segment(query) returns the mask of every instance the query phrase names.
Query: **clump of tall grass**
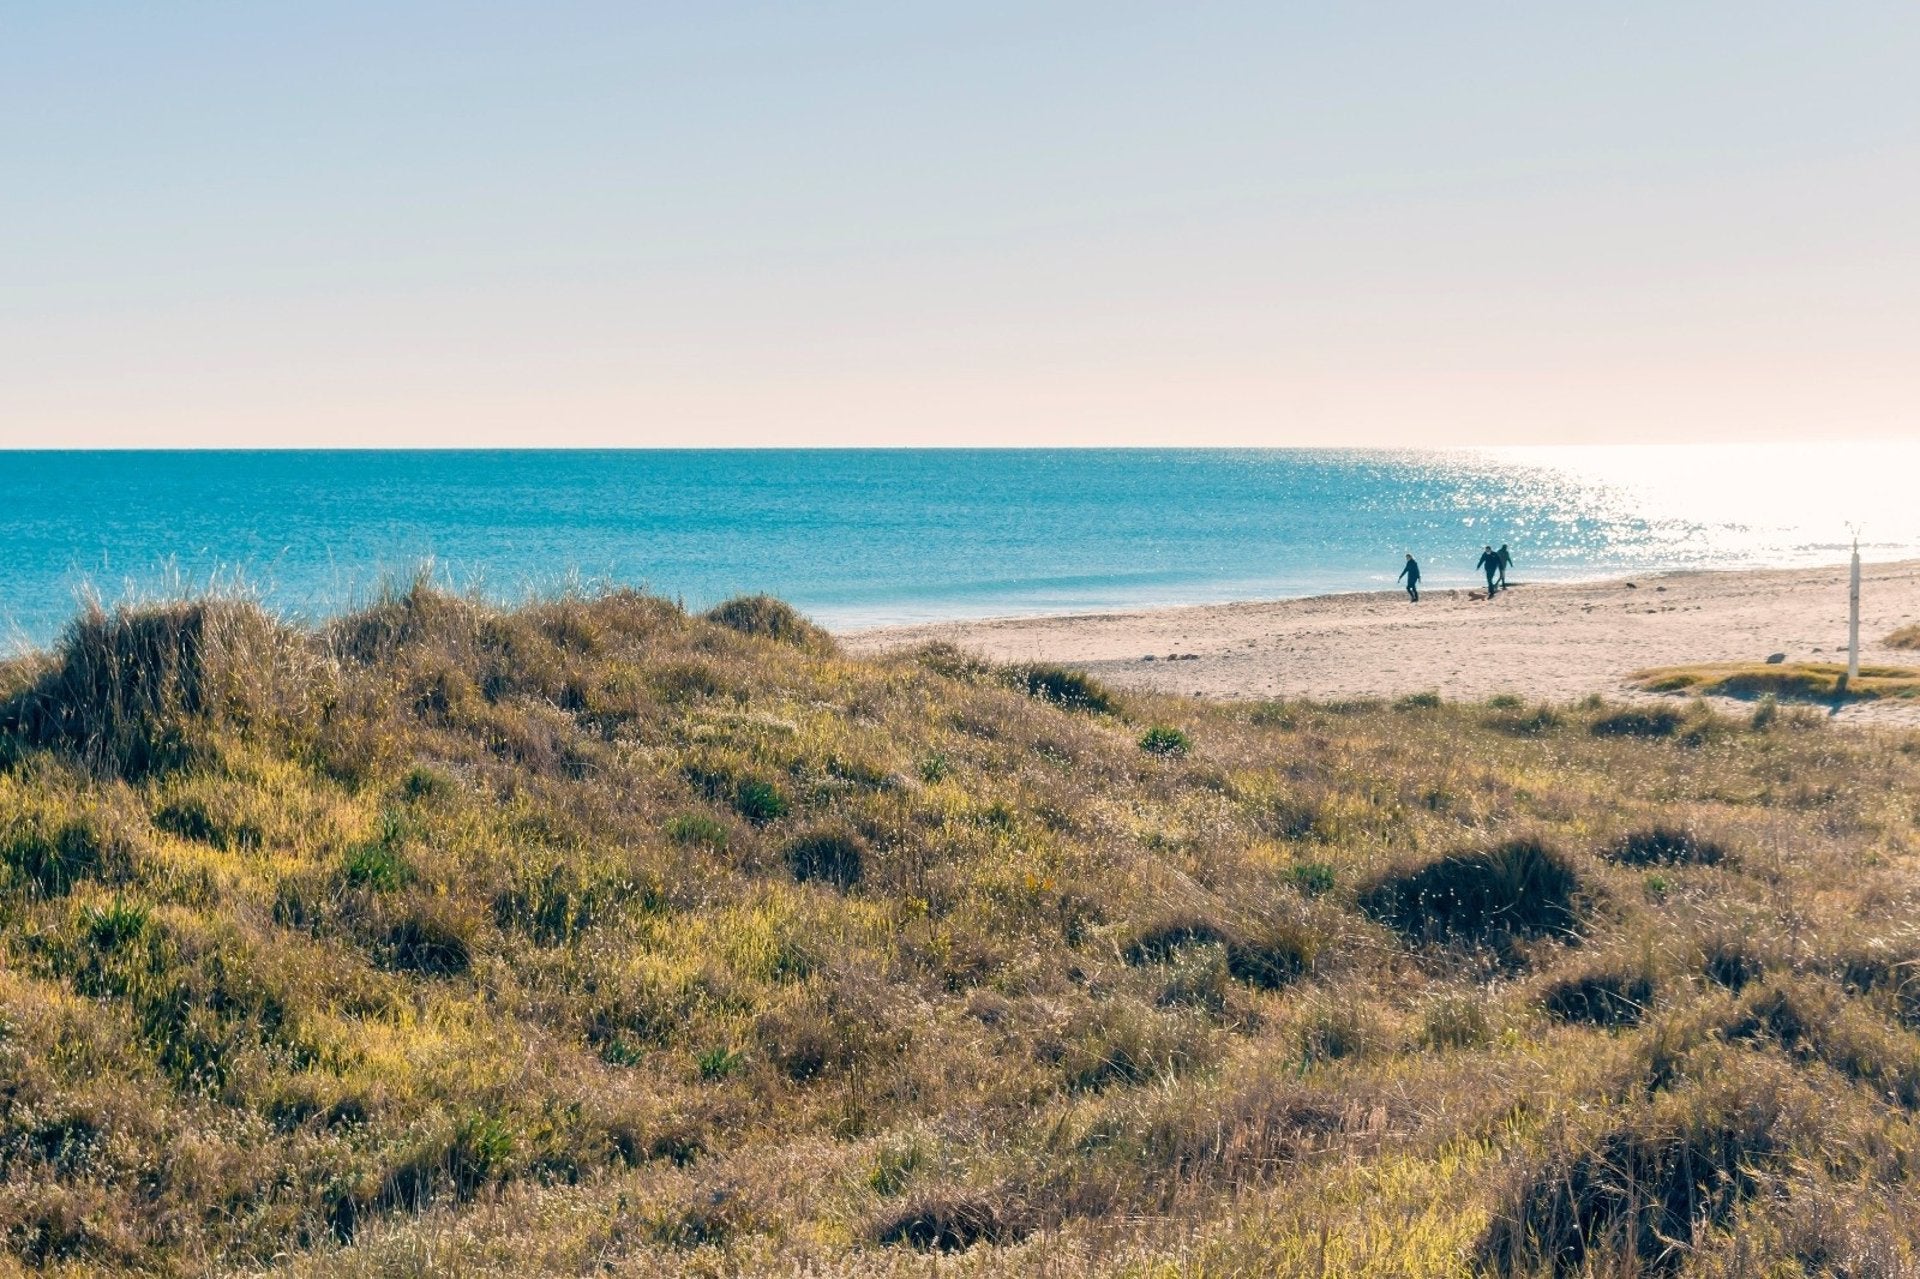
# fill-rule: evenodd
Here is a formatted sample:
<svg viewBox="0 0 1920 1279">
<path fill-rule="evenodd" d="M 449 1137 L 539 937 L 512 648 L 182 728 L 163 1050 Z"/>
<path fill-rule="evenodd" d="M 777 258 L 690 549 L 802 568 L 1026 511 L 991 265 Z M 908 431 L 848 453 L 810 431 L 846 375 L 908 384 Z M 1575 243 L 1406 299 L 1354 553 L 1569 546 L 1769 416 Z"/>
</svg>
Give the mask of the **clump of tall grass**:
<svg viewBox="0 0 1920 1279">
<path fill-rule="evenodd" d="M 1140 748 L 1150 754 L 1176 758 L 1188 754 L 1192 748 L 1191 739 L 1185 731 L 1171 726 L 1157 725 L 1148 729 L 1139 740 Z"/>
<path fill-rule="evenodd" d="M 1688 827 L 1657 825 L 1626 833 L 1606 850 L 1606 856 L 1620 864 L 1632 866 L 1717 865 L 1727 858 L 1727 852 L 1720 842 L 1701 836 Z"/>
<path fill-rule="evenodd" d="M 1521 1175 L 1481 1243 L 1480 1260 L 1501 1273 L 1587 1274 L 1599 1258 L 1618 1259 L 1642 1273 L 1664 1274 L 1678 1270 L 1709 1231 L 1726 1228 L 1814 1117 L 1815 1097 L 1776 1067 L 1740 1070 L 1730 1066 L 1706 1080 L 1628 1103 L 1605 1130 L 1571 1133 L 1542 1165 Z"/>
<path fill-rule="evenodd" d="M 1009 683 L 1034 698 L 1069 709 L 1105 714 L 1116 710 L 1116 702 L 1111 692 L 1097 680 L 1083 672 L 1062 667 L 1043 664 L 1022 664 L 1005 668 L 1004 676 Z"/>
<path fill-rule="evenodd" d="M 830 652 L 834 647 L 832 636 L 806 619 L 784 602 L 768 595 L 746 595 L 732 598 L 715 606 L 703 615 L 706 620 L 743 634 L 762 637 L 793 645 L 809 652 Z"/>
<path fill-rule="evenodd" d="M 1545 992 L 1542 1003 L 1551 1014 L 1562 1020 L 1606 1027 L 1616 1027 L 1637 1024 L 1651 1007 L 1655 991 L 1655 979 L 1644 970 L 1608 968 L 1583 973 L 1554 983 Z"/>
<path fill-rule="evenodd" d="M 205 758 L 207 735 L 216 728 L 297 736 L 310 707 L 308 681 L 316 674 L 317 661 L 304 643 L 248 600 L 206 599 L 108 611 L 95 606 L 70 623 L 40 675 L 0 707 L 0 732 L 20 747 L 57 749 L 100 771 L 135 777 Z"/>
<path fill-rule="evenodd" d="M 1581 880 L 1564 853 L 1533 838 L 1513 839 L 1487 849 L 1461 852 L 1387 874 L 1361 895 L 1361 908 L 1413 941 L 1462 942 L 1503 947 L 1516 940 L 1573 934 L 1580 924 Z"/>
<path fill-rule="evenodd" d="M 1635 706 L 1611 710 L 1595 718 L 1590 725 L 1590 731 L 1594 736 L 1613 737 L 1661 738 L 1672 736 L 1682 725 L 1684 718 L 1680 712 L 1668 707 L 1643 707 Z"/>
<path fill-rule="evenodd" d="M 1225 925 L 1195 914 L 1165 917 L 1138 931 L 1122 948 L 1126 961 L 1131 965 L 1168 964 L 1192 947 L 1218 947 L 1223 954 L 1226 972 L 1234 979 L 1263 989 L 1274 989 L 1293 981 L 1311 968 L 1319 949 L 1319 941 L 1305 926 L 1276 918 L 1253 925 Z"/>
<path fill-rule="evenodd" d="M 981 1243 L 1006 1243 L 1023 1238 L 1033 1230 L 1033 1213 L 1004 1191 L 996 1195 L 955 1191 L 923 1196 L 903 1211 L 880 1218 L 872 1229 L 875 1240 L 881 1244 L 904 1245 L 924 1251 L 959 1252 Z"/>
</svg>

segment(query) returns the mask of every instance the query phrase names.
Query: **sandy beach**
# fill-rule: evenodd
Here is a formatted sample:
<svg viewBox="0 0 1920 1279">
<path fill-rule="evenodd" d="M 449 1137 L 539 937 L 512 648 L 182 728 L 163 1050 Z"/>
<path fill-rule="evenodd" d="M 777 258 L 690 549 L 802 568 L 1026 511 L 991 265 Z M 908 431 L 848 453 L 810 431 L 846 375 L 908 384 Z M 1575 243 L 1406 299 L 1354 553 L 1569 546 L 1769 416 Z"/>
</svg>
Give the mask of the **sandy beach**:
<svg viewBox="0 0 1920 1279">
<path fill-rule="evenodd" d="M 1791 660 L 1844 660 L 1847 629 L 1847 568 L 1834 565 L 1798 569 L 1672 573 L 1581 583 L 1529 583 L 1519 579 L 1491 602 L 1463 589 L 1425 592 L 1416 606 L 1400 590 L 1118 613 L 953 622 L 852 632 L 841 637 L 851 651 L 869 653 L 941 639 L 1001 661 L 1040 660 L 1078 666 L 1119 687 L 1231 698 L 1397 696 L 1431 689 L 1453 699 L 1477 699 L 1501 692 L 1557 702 L 1588 695 L 1633 696 L 1627 678 L 1646 667 L 1702 661 L 1757 660 L 1782 651 Z M 1862 596 L 1862 661 L 1920 665 L 1920 654 L 1891 651 L 1880 642 L 1887 633 L 1920 619 L 1920 560 L 1865 565 Z M 1920 725 L 1920 700 L 1889 700 L 1848 705 L 1838 719 Z"/>
</svg>

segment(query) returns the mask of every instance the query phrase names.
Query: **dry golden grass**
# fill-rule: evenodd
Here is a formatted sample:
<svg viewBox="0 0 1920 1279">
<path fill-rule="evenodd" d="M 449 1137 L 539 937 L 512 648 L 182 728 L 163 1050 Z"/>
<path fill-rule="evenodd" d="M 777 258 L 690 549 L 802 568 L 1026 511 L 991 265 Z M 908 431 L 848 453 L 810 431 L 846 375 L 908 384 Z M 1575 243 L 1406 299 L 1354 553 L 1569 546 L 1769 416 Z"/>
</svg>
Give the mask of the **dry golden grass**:
<svg viewBox="0 0 1920 1279">
<path fill-rule="evenodd" d="M 1665 667 L 1636 672 L 1632 682 L 1653 692 L 1686 692 L 1742 698 L 1770 697 L 1797 700 L 1904 698 L 1920 696 L 1920 668 L 1862 664 L 1858 678 L 1848 683 L 1845 663 L 1782 663 L 1724 662 Z"/>
<path fill-rule="evenodd" d="M 313 634 L 226 602 L 82 617 L 56 650 L 0 668 L 0 1247 L 23 1268 L 169 1273 L 283 1270 L 307 1276 L 764 1273 L 1054 1275 L 1617 1273 L 1904 1275 L 1920 1257 L 1920 861 L 1920 736 L 1835 730 L 1804 709 L 1731 719 L 1701 707 L 1216 703 L 1115 694 L 1067 671 L 996 668 L 948 649 L 860 662 L 775 601 L 751 600 L 701 619 L 632 592 L 500 609 L 416 587 Z"/>
<path fill-rule="evenodd" d="M 1892 648 L 1906 650 L 1920 650 L 1920 624 L 1899 628 L 1885 637 L 1883 643 Z"/>
</svg>

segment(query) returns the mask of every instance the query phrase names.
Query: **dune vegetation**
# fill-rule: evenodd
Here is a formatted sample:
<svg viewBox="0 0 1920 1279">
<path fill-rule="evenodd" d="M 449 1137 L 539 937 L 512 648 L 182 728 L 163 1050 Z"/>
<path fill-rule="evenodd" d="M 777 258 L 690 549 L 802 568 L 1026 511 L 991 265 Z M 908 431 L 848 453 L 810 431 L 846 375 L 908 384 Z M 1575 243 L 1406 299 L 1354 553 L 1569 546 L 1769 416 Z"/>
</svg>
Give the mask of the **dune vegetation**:
<svg viewBox="0 0 1920 1279">
<path fill-rule="evenodd" d="M 1884 637 L 1883 643 L 1892 648 L 1904 650 L 1920 650 L 1920 623 L 1900 628 Z"/>
<path fill-rule="evenodd" d="M 1863 664 L 1856 679 L 1848 681 L 1846 663 L 1779 662 L 1720 662 L 1658 668 L 1635 673 L 1634 682 L 1651 692 L 1678 692 L 1748 699 L 1769 696 L 1781 699 L 1809 701 L 1848 699 L 1908 698 L 1920 696 L 1920 668 Z"/>
<path fill-rule="evenodd" d="M 502 609 L 418 586 L 316 629 L 287 627 L 244 601 L 199 600 L 79 617 L 54 649 L 0 666 L 0 1247 L 23 1269 L 328 1276 L 755 1273 L 1210 1276 L 1248 1273 L 1905 1275 L 1920 1262 L 1920 734 L 1830 728 L 1817 712 L 1485 702 L 1216 703 L 1116 693 L 1072 671 L 996 667 L 946 647 L 857 661 L 776 600 L 736 600 L 704 617 L 625 591 Z"/>
</svg>

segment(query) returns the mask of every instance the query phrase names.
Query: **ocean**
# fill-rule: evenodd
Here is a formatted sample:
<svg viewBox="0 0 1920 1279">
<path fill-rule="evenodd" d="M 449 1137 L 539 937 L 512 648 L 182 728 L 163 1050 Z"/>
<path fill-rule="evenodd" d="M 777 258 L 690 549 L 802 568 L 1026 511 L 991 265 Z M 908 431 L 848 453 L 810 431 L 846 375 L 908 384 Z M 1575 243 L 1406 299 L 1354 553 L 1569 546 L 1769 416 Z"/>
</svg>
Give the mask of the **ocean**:
<svg viewBox="0 0 1920 1279">
<path fill-rule="evenodd" d="M 424 569 L 444 584 L 502 599 L 614 583 L 643 587 L 699 608 L 738 592 L 774 592 L 835 629 L 962 617 L 1105 610 L 1390 588 L 1408 550 L 1420 558 L 1429 588 L 1471 584 L 1482 545 L 1509 543 L 1517 581 L 1842 561 L 1856 530 L 1869 559 L 1920 557 L 1920 504 L 1910 496 L 1920 445 L 1855 445 L 1554 448 L 1418 452 L 1339 450 L 1069 450 L 0 452 L 0 623 L 13 647 L 47 644 L 88 596 L 110 603 L 209 588 L 249 590 L 282 614 L 313 620 L 352 606 Z"/>
</svg>

